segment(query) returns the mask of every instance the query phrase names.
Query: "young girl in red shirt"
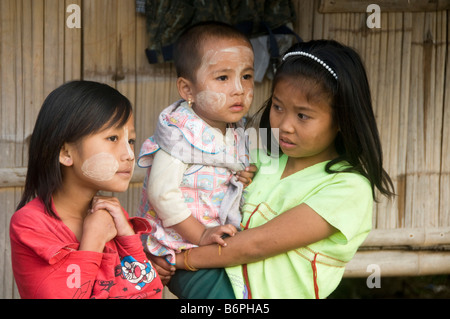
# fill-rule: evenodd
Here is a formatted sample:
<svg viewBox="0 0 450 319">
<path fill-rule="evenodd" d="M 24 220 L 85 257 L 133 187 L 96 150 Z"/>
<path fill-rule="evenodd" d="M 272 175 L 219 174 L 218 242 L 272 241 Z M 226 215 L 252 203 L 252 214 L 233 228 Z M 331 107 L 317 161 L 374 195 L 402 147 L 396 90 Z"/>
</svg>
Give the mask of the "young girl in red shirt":
<svg viewBox="0 0 450 319">
<path fill-rule="evenodd" d="M 96 195 L 100 190 L 110 192 L 124 192 L 128 187 L 135 165 L 134 148 L 135 131 L 132 108 L 128 99 L 108 85 L 86 81 L 74 81 L 65 84 L 50 93 L 40 110 L 30 142 L 29 161 L 24 193 L 10 224 L 10 232 L 13 272 L 21 298 L 160 298 L 162 290 L 160 278 L 143 251 L 140 235 L 150 230 L 148 223 L 142 218 L 130 218 L 116 198 Z"/>
</svg>

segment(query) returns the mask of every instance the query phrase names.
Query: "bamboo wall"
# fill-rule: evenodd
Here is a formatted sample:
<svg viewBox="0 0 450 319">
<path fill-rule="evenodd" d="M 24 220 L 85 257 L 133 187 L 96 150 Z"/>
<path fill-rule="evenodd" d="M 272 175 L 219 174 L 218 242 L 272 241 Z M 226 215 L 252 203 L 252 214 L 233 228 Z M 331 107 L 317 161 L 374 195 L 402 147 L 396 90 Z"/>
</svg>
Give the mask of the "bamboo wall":
<svg viewBox="0 0 450 319">
<path fill-rule="evenodd" d="M 372 248 L 358 254 L 347 270 L 347 276 L 364 276 L 366 264 L 381 262 L 387 274 L 411 275 L 429 273 L 450 273 L 448 253 L 442 250 L 450 243 L 450 55 L 448 40 L 450 32 L 448 1 L 439 1 L 445 7 L 429 11 L 388 12 L 381 9 L 381 29 L 369 29 L 366 25 L 366 3 L 352 1 L 352 11 L 319 13 L 320 5 L 326 3 L 318 0 L 301 1 L 294 0 L 298 19 L 293 28 L 304 40 L 324 38 L 334 39 L 354 47 L 362 56 L 366 64 L 373 95 L 375 111 L 384 150 L 385 164 L 395 184 L 398 195 L 391 203 L 383 199 L 375 206 L 373 222 L 375 229 L 364 246 Z M 145 18 L 135 12 L 134 0 L 0 0 L 0 208 L 0 298 L 17 298 L 10 262 L 9 221 L 21 194 L 27 160 L 26 142 L 32 131 L 35 119 L 42 103 L 47 94 L 65 81 L 76 79 L 101 81 L 114 86 L 131 100 L 135 108 L 138 146 L 153 132 L 156 117 L 163 108 L 178 98 L 172 64 L 149 65 L 144 54 L 146 43 Z M 139 199 L 143 172 L 137 170 L 128 192 L 117 195 L 129 213 L 135 213 Z M 82 27 L 71 29 L 66 26 L 66 7 L 71 4 L 80 4 L 82 12 Z M 269 96 L 270 80 L 256 84 L 253 111 Z M 429 250 L 430 246 L 439 247 L 439 253 Z M 400 259 L 408 266 L 399 265 Z M 404 248 L 415 247 L 413 251 Z"/>
</svg>

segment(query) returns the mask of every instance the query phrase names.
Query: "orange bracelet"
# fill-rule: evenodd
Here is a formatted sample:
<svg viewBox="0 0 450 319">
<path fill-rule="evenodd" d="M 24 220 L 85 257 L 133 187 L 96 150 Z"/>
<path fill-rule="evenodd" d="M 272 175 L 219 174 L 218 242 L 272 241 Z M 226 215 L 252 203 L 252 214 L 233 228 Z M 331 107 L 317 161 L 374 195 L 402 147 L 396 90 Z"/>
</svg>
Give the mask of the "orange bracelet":
<svg viewBox="0 0 450 319">
<path fill-rule="evenodd" d="M 188 261 L 188 257 L 190 253 L 191 250 L 189 249 L 187 250 L 185 250 L 184 255 L 184 260 L 185 270 L 194 272 L 197 271 L 199 270 L 195 268 L 190 265 Z"/>
</svg>

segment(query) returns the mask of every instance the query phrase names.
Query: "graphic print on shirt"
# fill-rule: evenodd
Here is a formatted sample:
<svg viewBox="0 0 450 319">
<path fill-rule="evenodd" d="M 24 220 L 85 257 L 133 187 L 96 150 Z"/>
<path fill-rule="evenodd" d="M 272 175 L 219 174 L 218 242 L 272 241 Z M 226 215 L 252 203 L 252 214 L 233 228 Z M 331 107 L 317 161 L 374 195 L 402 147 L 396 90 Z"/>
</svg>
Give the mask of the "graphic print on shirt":
<svg viewBox="0 0 450 319">
<path fill-rule="evenodd" d="M 72 298 L 73 299 L 82 299 L 84 298 L 86 294 L 90 293 L 91 287 L 91 281 L 89 280 L 80 286 L 76 291 Z"/>
<path fill-rule="evenodd" d="M 145 263 L 141 263 L 137 261 L 131 256 L 127 256 L 122 259 L 121 264 L 122 268 L 121 277 L 125 279 L 132 284 L 134 284 L 136 289 L 140 290 L 147 284 L 151 283 L 156 276 L 156 272 L 155 271 L 149 262 Z"/>
</svg>

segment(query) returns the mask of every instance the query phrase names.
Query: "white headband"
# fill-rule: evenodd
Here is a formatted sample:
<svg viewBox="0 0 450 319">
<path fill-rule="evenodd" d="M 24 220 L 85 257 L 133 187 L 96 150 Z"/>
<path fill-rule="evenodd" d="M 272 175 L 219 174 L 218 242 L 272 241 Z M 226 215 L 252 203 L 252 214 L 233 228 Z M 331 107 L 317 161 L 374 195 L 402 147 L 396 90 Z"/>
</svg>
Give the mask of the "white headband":
<svg viewBox="0 0 450 319">
<path fill-rule="evenodd" d="M 285 61 L 287 57 L 299 55 L 307 57 L 317 62 L 322 65 L 325 69 L 327 69 L 333 77 L 337 80 L 338 78 L 337 74 L 335 73 L 333 69 L 322 60 L 315 56 L 309 53 L 302 51 L 296 51 L 294 52 L 290 52 L 284 55 L 282 59 L 284 61 Z"/>
</svg>

